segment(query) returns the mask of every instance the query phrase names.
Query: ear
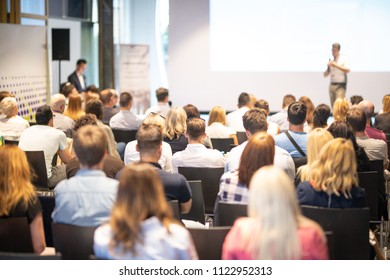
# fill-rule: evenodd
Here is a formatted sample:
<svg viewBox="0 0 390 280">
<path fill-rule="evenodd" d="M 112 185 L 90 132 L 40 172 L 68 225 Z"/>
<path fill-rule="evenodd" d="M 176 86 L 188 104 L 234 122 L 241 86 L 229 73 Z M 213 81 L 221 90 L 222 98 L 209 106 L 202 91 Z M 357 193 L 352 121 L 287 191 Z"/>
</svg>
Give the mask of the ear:
<svg viewBox="0 0 390 280">
<path fill-rule="evenodd" d="M 252 135 L 249 130 L 245 129 L 245 132 L 248 139 L 252 136 Z"/>
<path fill-rule="evenodd" d="M 188 132 L 184 132 L 184 136 L 187 138 L 189 138 L 188 134 L 186 133 Z"/>
<path fill-rule="evenodd" d="M 136 147 L 136 151 L 139 152 L 139 147 L 137 142 Z"/>
</svg>

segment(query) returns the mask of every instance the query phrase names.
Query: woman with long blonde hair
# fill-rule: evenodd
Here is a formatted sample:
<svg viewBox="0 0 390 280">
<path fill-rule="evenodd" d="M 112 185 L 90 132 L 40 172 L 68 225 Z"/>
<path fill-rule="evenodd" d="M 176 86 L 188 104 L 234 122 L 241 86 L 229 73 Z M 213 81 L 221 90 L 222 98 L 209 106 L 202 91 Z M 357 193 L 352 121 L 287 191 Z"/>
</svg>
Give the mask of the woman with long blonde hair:
<svg viewBox="0 0 390 280">
<path fill-rule="evenodd" d="M 260 259 L 273 260 L 304 259 L 328 259 L 328 254 L 325 236 L 319 225 L 301 215 L 294 191 L 294 187 L 291 181 L 284 171 L 274 166 L 265 166 L 260 169 L 253 175 L 249 189 L 248 217 L 244 218 L 238 218 L 227 236 L 223 245 L 223 259 L 235 260 L 240 259 Z"/>
<path fill-rule="evenodd" d="M 111 259 L 197 259 L 197 255 L 190 235 L 186 229 L 174 221 L 171 209 L 166 200 L 162 183 L 156 168 L 146 163 L 139 163 L 128 166 L 124 169 L 120 177 L 120 181 L 116 201 L 113 207 L 109 224 L 102 225 L 96 230 L 94 238 L 94 248 L 95 254 L 98 258 Z"/>
<path fill-rule="evenodd" d="M 44 232 L 41 206 L 35 192 L 35 189 L 31 182 L 31 178 L 30 170 L 25 153 L 15 145 L 7 145 L 0 148 L 0 219 L 4 218 L 21 217 L 26 217 L 30 226 L 31 239 L 32 241 L 34 252 L 41 253 L 46 247 Z"/>
<path fill-rule="evenodd" d="M 233 138 L 234 142 L 235 145 L 239 144 L 237 138 L 236 134 L 237 134 L 235 130 L 226 126 L 226 112 L 224 108 L 220 106 L 216 106 L 211 109 L 211 110 L 209 114 L 208 127 L 206 127 L 206 133 L 208 137 L 213 138 Z"/>
<path fill-rule="evenodd" d="M 70 94 L 68 98 L 68 105 L 64 113 L 65 116 L 67 116 L 75 121 L 77 121 L 80 117 L 84 115 L 85 113 L 82 108 L 82 103 L 81 96 L 78 94 Z"/>
<path fill-rule="evenodd" d="M 166 117 L 165 126 L 164 141 L 170 144 L 173 154 L 179 151 L 183 150 L 187 147 L 188 141 L 184 134 L 187 128 L 186 124 L 187 116 L 186 111 L 181 107 L 176 107 L 169 110 Z"/>
<path fill-rule="evenodd" d="M 382 130 L 384 133 L 389 134 L 390 134 L 390 94 L 386 95 L 385 95 L 382 100 L 382 112 L 378 114 L 375 118 L 375 128 Z"/>
<path fill-rule="evenodd" d="M 337 138 L 327 143 L 322 149 L 317 159 L 311 164 L 311 168 L 308 180 L 300 183 L 297 188 L 297 193 L 299 201 L 301 205 L 307 205 L 331 208 L 353 208 L 364 207 L 366 204 L 364 190 L 358 186 L 357 173 L 357 166 L 355 152 L 352 141 L 341 138 Z"/>
<path fill-rule="evenodd" d="M 333 115 L 334 121 L 344 121 L 346 118 L 347 113 L 349 109 L 349 103 L 347 99 L 345 98 L 337 98 L 333 106 Z"/>
</svg>

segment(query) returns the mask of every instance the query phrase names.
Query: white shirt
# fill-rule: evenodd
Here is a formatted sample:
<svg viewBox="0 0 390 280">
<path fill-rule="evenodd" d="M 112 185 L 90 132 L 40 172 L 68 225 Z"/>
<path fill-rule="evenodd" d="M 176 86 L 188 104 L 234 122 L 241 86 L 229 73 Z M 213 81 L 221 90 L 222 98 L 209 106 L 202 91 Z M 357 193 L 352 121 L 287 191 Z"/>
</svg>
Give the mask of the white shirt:
<svg viewBox="0 0 390 280">
<path fill-rule="evenodd" d="M 172 161 L 171 163 L 172 155 L 172 151 L 171 147 L 168 143 L 163 141 L 162 144 L 162 153 L 160 158 L 158 162 L 161 165 L 162 169 L 168 172 L 172 173 Z M 124 157 L 124 161 L 125 165 L 136 162 L 140 161 L 140 155 L 138 151 L 136 150 L 137 140 L 136 140 L 129 142 L 126 146 Z"/>
<path fill-rule="evenodd" d="M 347 81 L 346 73 L 338 68 L 331 65 L 330 70 L 331 83 L 346 83 Z M 340 54 L 336 62 L 336 64 L 349 69 L 349 65 L 348 62 L 345 57 Z"/>
<path fill-rule="evenodd" d="M 218 122 L 215 122 L 210 125 L 211 126 L 206 127 L 206 133 L 209 138 L 229 138 L 230 136 L 231 135 L 235 135 L 236 133 L 237 132 L 233 129 L 224 125 L 223 124 Z"/>
<path fill-rule="evenodd" d="M 274 165 L 284 170 L 290 178 L 294 182 L 295 174 L 295 165 L 293 160 L 289 153 L 285 150 L 275 145 Z M 225 167 L 225 172 L 237 170 L 240 164 L 241 156 L 245 148 L 249 141 L 245 141 L 245 142 L 231 150 L 227 157 L 227 161 Z"/>
<path fill-rule="evenodd" d="M 83 74 L 77 74 L 80 84 L 82 89 L 85 89 L 86 87 L 84 78 Z"/>
<path fill-rule="evenodd" d="M 279 125 L 281 131 L 288 130 L 289 126 L 287 111 L 288 110 L 283 110 L 269 117 L 269 121 L 272 122 L 273 122 Z"/>
<path fill-rule="evenodd" d="M 68 142 L 65 134 L 61 131 L 49 126 L 45 125 L 35 125 L 23 131 L 19 141 L 19 148 L 25 151 L 43 151 L 44 153 L 48 179 L 52 176 L 51 170 L 51 164 L 54 156 L 58 150 L 65 150 L 68 146 Z"/>
<path fill-rule="evenodd" d="M 237 131 L 245 131 L 245 129 L 243 125 L 243 121 L 242 119 L 243 115 L 250 109 L 248 107 L 244 106 L 230 113 L 226 116 L 226 126 L 230 127 Z"/>
<path fill-rule="evenodd" d="M 383 160 L 385 166 L 388 162 L 388 148 L 387 143 L 382 140 L 374 139 L 367 136 L 362 136 L 364 137 L 356 137 L 357 144 L 362 147 L 365 151 L 370 161 L 371 160 Z"/>
<path fill-rule="evenodd" d="M 162 116 L 166 117 L 167 114 L 171 107 L 170 107 L 168 103 L 160 102 L 157 105 L 153 106 L 146 110 L 145 115 L 146 116 L 150 114 L 151 112 L 156 113 Z"/>
<path fill-rule="evenodd" d="M 73 133 L 73 130 L 75 122 L 70 118 L 62 114 L 57 112 L 53 112 L 54 116 L 53 123 L 53 127 L 57 129 L 61 130 L 65 133 L 67 137 L 71 137 Z"/>
<path fill-rule="evenodd" d="M 270 121 L 266 122 L 268 123 L 268 127 L 267 132 L 268 134 L 274 136 L 278 134 L 279 129 L 279 125 L 276 123 Z"/>
<path fill-rule="evenodd" d="M 30 127 L 28 121 L 17 115 L 16 116 L 9 118 L 0 119 L 0 133 L 4 138 L 6 140 L 14 141 L 18 141 L 20 137 L 20 136 L 24 130 Z"/>
<path fill-rule="evenodd" d="M 109 124 L 109 125 L 112 129 L 133 130 L 137 130 L 139 127 L 142 121 L 134 115 L 131 111 L 127 110 L 120 110 L 118 113 L 111 117 Z"/>
<path fill-rule="evenodd" d="M 172 162 L 173 172 L 178 173 L 178 166 L 189 167 L 224 167 L 226 161 L 224 157 L 220 151 L 211 149 L 207 149 L 203 144 L 188 144 L 185 150 L 175 153 L 172 157 Z"/>
</svg>

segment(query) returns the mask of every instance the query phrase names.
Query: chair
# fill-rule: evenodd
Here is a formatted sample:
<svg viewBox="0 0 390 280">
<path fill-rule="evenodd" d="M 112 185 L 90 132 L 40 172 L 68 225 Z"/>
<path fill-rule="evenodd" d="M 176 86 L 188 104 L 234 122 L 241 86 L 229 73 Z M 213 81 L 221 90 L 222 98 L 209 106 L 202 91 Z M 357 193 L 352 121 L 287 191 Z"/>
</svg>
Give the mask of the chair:
<svg viewBox="0 0 390 280">
<path fill-rule="evenodd" d="M 46 164 L 45 160 L 44 153 L 43 151 L 25 151 L 26 156 L 34 175 L 33 178 L 32 183 L 36 188 L 40 189 L 44 189 L 48 190 L 48 182 Z"/>
<path fill-rule="evenodd" d="M 188 181 L 190 188 L 192 192 L 192 205 L 189 213 L 185 214 L 182 214 L 182 219 L 191 220 L 199 222 L 203 224 L 205 224 L 205 210 L 203 194 L 202 187 L 202 182 L 199 180 L 195 181 Z"/>
<path fill-rule="evenodd" d="M 221 260 L 222 256 L 222 247 L 226 236 L 231 228 L 232 227 L 214 227 L 210 228 L 187 228 L 191 235 L 200 260 Z"/>
<path fill-rule="evenodd" d="M 320 224 L 324 231 L 333 231 L 334 254 L 334 258 L 338 260 L 356 260 L 360 259 L 367 260 L 369 259 L 369 244 L 368 240 L 369 226 L 369 208 L 340 209 L 324 208 L 308 206 L 301 206 L 303 215 L 315 221 Z"/>
<path fill-rule="evenodd" d="M 221 202 L 218 202 L 214 220 L 214 226 L 231 226 L 234 224 L 235 220 L 239 218 L 240 217 L 244 217 L 248 216 L 247 211 L 247 205 L 243 204 L 237 204 Z"/>
<path fill-rule="evenodd" d="M 220 179 L 224 172 L 224 167 L 213 168 L 193 167 L 178 167 L 179 173 L 183 175 L 188 181 L 193 180 L 200 180 L 202 183 L 202 189 L 204 198 L 205 210 L 206 214 L 213 215 L 215 201 L 219 190 Z"/>
<path fill-rule="evenodd" d="M 40 202 L 42 209 L 43 224 L 44 226 L 46 245 L 49 247 L 53 247 L 52 229 L 51 225 L 53 221 L 52 220 L 51 216 L 54 209 L 55 203 L 54 191 L 36 191 L 37 196 Z"/>
<path fill-rule="evenodd" d="M 115 141 L 118 143 L 123 142 L 127 144 L 128 143 L 135 140 L 136 138 L 136 136 L 137 130 L 124 130 L 112 129 L 112 131 L 114 135 Z"/>
<path fill-rule="evenodd" d="M 0 251 L 4 252 L 27 253 L 33 253 L 34 251 L 31 237 L 30 228 L 26 217 L 11 217 L 7 218 L 0 218 Z"/>
<path fill-rule="evenodd" d="M 178 200 L 171 200 L 170 202 L 169 200 L 169 204 L 172 210 L 173 214 L 173 216 L 176 220 L 181 221 L 180 216 L 180 206 Z"/>
<path fill-rule="evenodd" d="M 0 260 L 61 260 L 61 254 L 51 255 L 42 255 L 31 253 L 23 253 L 5 252 L 0 252 Z"/>
<path fill-rule="evenodd" d="M 247 132 L 237 132 L 237 137 L 238 143 L 239 145 L 248 140 L 246 133 Z"/>
<path fill-rule="evenodd" d="M 325 235 L 327 239 L 328 253 L 330 261 L 335 259 L 334 252 L 334 239 L 333 232 L 331 231 L 325 231 Z"/>
<path fill-rule="evenodd" d="M 19 141 L 5 140 L 4 141 L 5 145 L 18 145 L 19 143 Z"/>
<path fill-rule="evenodd" d="M 370 220 L 378 220 L 378 214 L 379 216 L 378 207 L 378 190 L 377 186 L 378 178 L 378 172 L 374 171 L 370 171 L 366 172 L 358 172 L 358 174 L 359 186 L 366 190 L 365 191 L 368 206 L 370 209 Z"/>
<path fill-rule="evenodd" d="M 232 138 L 210 138 L 212 143 L 213 148 L 222 152 L 227 153 L 234 147 L 234 139 Z"/>
<path fill-rule="evenodd" d="M 52 223 L 53 240 L 56 251 L 62 253 L 62 259 L 67 259 L 84 260 L 89 258 L 89 256 L 93 254 L 93 247 L 94 233 L 97 227 L 84 227 L 67 224 Z"/>
<path fill-rule="evenodd" d="M 384 220 L 388 220 L 387 198 L 386 193 L 384 174 L 384 171 L 383 160 L 373 160 L 375 161 L 370 161 L 370 171 L 375 171 L 378 173 L 378 177 L 377 186 L 379 198 L 378 205 L 379 209 L 377 210 L 379 211 L 377 220 L 381 220 L 381 219 L 383 215 Z"/>
</svg>

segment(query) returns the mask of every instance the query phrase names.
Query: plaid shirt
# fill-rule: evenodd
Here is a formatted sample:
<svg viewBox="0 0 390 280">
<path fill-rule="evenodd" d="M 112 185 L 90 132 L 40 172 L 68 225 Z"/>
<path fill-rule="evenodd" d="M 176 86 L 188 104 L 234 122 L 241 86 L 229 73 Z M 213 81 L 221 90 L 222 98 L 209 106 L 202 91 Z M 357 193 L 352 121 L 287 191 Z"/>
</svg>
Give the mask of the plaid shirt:
<svg viewBox="0 0 390 280">
<path fill-rule="evenodd" d="M 238 176 L 238 170 L 234 171 L 230 171 L 222 175 L 220 182 L 220 189 L 218 195 L 220 201 L 223 202 L 239 204 L 248 204 L 248 189 L 246 185 L 239 183 Z"/>
</svg>

